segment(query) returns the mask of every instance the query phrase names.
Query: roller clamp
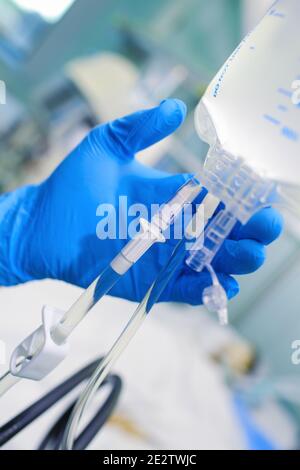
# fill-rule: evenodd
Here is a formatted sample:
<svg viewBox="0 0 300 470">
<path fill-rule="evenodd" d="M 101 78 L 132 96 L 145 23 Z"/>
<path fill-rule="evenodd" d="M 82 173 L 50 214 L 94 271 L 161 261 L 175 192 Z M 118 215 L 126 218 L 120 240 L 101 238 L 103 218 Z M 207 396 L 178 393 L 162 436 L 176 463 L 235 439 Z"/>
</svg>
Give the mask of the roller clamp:
<svg viewBox="0 0 300 470">
<path fill-rule="evenodd" d="M 56 343 L 52 337 L 51 332 L 60 322 L 65 312 L 45 305 L 42 310 L 42 325 L 24 340 L 17 347 L 12 354 L 10 362 L 10 371 L 12 375 L 33 380 L 41 380 L 60 364 L 64 360 L 68 353 L 69 349 L 69 345 L 65 342 L 61 344 Z"/>
</svg>

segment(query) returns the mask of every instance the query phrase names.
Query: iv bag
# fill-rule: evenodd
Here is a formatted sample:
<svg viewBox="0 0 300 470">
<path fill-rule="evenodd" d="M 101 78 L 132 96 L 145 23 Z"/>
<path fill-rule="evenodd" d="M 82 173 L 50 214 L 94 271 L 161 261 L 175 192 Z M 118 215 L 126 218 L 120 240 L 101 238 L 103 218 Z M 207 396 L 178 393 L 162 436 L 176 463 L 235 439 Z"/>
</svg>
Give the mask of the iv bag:
<svg viewBox="0 0 300 470">
<path fill-rule="evenodd" d="M 196 129 L 200 137 L 212 147 L 217 145 L 226 152 L 242 158 L 245 163 L 258 173 L 263 175 L 269 179 L 278 182 L 282 198 L 300 214 L 300 36 L 299 32 L 300 16 L 300 0 L 277 0 L 258 25 L 239 45 L 209 85 L 195 112 Z"/>
</svg>

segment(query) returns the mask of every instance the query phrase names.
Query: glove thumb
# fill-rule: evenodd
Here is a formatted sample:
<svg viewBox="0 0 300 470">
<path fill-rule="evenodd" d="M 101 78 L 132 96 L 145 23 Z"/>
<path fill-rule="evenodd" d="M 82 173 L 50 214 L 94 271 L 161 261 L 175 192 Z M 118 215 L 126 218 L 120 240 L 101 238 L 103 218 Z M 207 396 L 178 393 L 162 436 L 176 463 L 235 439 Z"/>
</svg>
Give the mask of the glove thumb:
<svg viewBox="0 0 300 470">
<path fill-rule="evenodd" d="M 124 159 L 133 158 L 134 154 L 158 142 L 174 132 L 182 123 L 186 114 L 186 106 L 182 101 L 175 99 L 168 99 L 161 102 L 159 106 L 150 109 L 139 111 L 98 127 L 93 130 L 92 135 L 93 145 L 98 146 L 104 146 L 116 157 Z"/>
</svg>

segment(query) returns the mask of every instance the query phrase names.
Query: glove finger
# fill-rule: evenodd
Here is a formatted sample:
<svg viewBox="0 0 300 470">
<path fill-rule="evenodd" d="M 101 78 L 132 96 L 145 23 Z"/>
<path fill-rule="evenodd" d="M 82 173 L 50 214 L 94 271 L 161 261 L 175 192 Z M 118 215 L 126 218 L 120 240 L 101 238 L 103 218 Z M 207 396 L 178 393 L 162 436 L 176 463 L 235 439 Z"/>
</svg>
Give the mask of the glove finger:
<svg viewBox="0 0 300 470">
<path fill-rule="evenodd" d="M 180 126 L 184 119 L 186 114 L 186 106 L 182 101 L 174 99 L 167 99 L 158 106 L 150 109 L 139 111 L 98 127 L 93 132 L 93 141 L 97 140 L 101 141 L 101 146 L 105 145 L 106 150 L 110 151 L 113 155 L 123 159 L 133 158 L 134 154 L 158 142 L 172 133 Z"/>
<path fill-rule="evenodd" d="M 283 218 L 279 212 L 273 208 L 269 207 L 261 210 L 251 217 L 247 224 L 239 226 L 237 230 L 234 234 L 234 238 L 239 239 L 252 239 L 264 244 L 267 245 L 271 243 L 279 237 L 282 231 L 283 227 Z"/>
<path fill-rule="evenodd" d="M 198 305 L 202 304 L 202 295 L 204 289 L 212 284 L 211 276 L 207 272 L 199 273 L 194 273 L 190 271 L 185 271 L 172 281 L 166 289 L 161 295 L 159 301 L 171 301 L 187 303 L 191 305 Z M 232 277 L 222 273 L 218 274 L 218 278 L 225 290 L 229 299 L 235 296 L 239 291 L 239 287 L 237 281 Z"/>
<path fill-rule="evenodd" d="M 227 239 L 224 243 L 213 264 L 216 270 L 228 274 L 248 274 L 253 272 L 260 268 L 264 262 L 266 257 L 265 246 L 255 240 L 247 239 L 237 241 Z"/>
</svg>

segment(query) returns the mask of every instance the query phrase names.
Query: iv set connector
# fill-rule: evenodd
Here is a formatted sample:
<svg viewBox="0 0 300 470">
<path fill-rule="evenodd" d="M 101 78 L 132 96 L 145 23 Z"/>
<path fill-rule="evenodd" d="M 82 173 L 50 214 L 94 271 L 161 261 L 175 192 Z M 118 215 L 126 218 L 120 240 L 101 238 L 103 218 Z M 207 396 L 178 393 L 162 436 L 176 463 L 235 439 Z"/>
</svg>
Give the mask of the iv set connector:
<svg viewBox="0 0 300 470">
<path fill-rule="evenodd" d="M 262 208 L 279 202 L 280 196 L 277 183 L 254 170 L 246 164 L 243 158 L 237 157 L 225 150 L 219 144 L 210 147 L 204 167 L 201 173 L 201 181 L 204 187 L 221 201 L 223 202 L 228 212 L 230 212 L 243 224 L 247 223 L 252 215 Z"/>
<path fill-rule="evenodd" d="M 194 177 L 188 180 L 184 185 L 180 187 L 174 197 L 168 202 L 162 205 L 156 214 L 155 213 L 150 222 L 142 218 L 140 220 L 140 230 L 139 234 L 125 245 L 125 246 L 113 260 L 110 265 L 113 270 L 120 275 L 124 274 L 140 259 L 143 254 L 151 248 L 151 246 L 158 242 L 160 243 L 165 242 L 164 231 L 173 223 L 175 218 L 180 214 L 186 204 L 191 203 L 202 189 L 202 184 Z"/>
<path fill-rule="evenodd" d="M 212 266 L 213 260 L 225 240 L 230 234 L 235 225 L 238 221 L 245 225 L 252 215 L 262 208 L 280 201 L 277 183 L 260 175 L 247 165 L 242 158 L 236 157 L 217 145 L 210 147 L 204 168 L 198 176 L 201 182 L 208 192 L 220 200 L 225 205 L 207 226 L 204 232 L 204 236 L 196 240 L 190 250 L 185 263 L 196 272 L 201 272 L 206 268 L 210 273 L 212 280 L 212 285 L 206 288 L 203 293 L 202 300 L 208 311 L 217 313 L 221 324 L 227 324 L 227 305 L 228 301 L 226 293 L 220 283 Z"/>
<path fill-rule="evenodd" d="M 243 224 L 247 223 L 251 216 L 262 208 L 278 202 L 280 198 L 278 190 L 277 183 L 261 176 L 244 163 L 243 159 L 232 155 L 216 145 L 210 148 L 205 165 L 200 176 L 203 186 L 223 203 L 225 207 L 220 211 L 207 227 L 204 233 L 204 239 L 196 240 L 192 246 L 188 256 L 186 262 L 194 271 L 201 272 L 204 267 L 211 264 L 214 257 L 225 239 L 230 233 L 237 221 Z"/>
</svg>

